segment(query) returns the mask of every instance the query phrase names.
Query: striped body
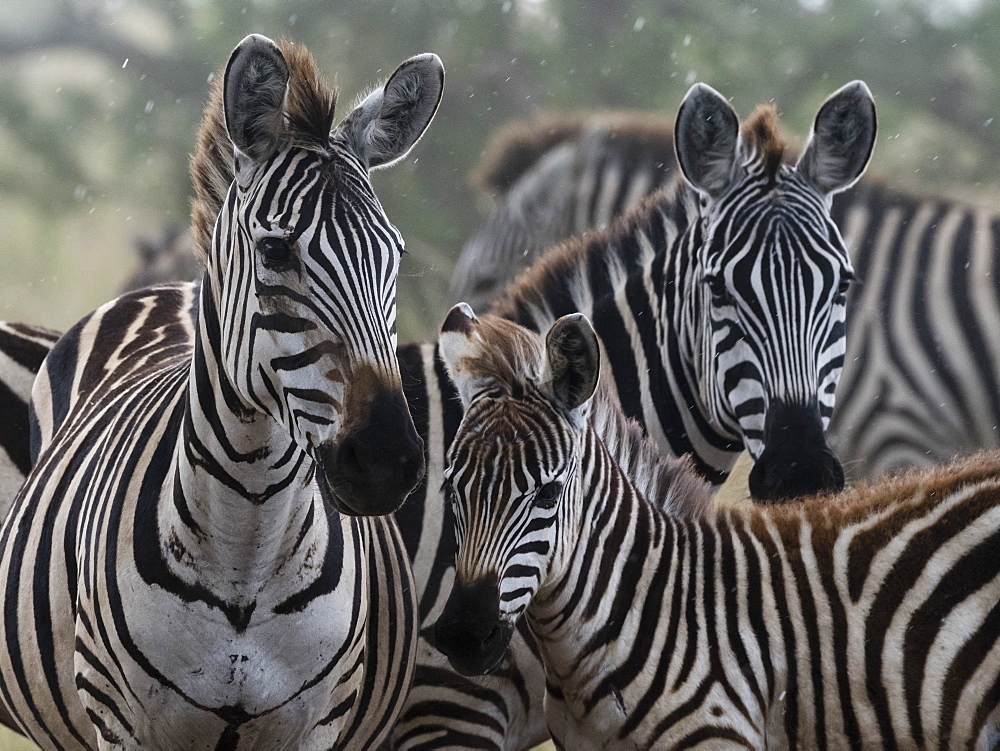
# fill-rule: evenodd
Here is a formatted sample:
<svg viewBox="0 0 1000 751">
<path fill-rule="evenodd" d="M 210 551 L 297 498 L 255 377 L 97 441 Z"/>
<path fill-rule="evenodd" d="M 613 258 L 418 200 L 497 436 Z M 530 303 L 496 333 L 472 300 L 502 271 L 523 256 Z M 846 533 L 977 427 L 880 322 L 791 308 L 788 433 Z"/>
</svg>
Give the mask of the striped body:
<svg viewBox="0 0 1000 751">
<path fill-rule="evenodd" d="M 683 482 L 686 468 L 675 469 L 667 487 L 651 488 L 652 459 L 635 457 L 657 449 L 626 440 L 614 401 L 600 396 L 567 410 L 550 392 L 539 339 L 522 334 L 514 347 L 499 340 L 510 333 L 483 319 L 473 329 L 482 339 L 450 344 L 446 360 L 468 407 L 449 456 L 448 483 L 455 507 L 459 553 L 455 594 L 461 600 L 456 627 L 474 631 L 491 606 L 494 621 L 506 629 L 523 616 L 535 636 L 546 669 L 548 724 L 560 748 L 898 748 L 993 748 L 997 740 L 1000 694 L 1000 454 L 982 454 L 964 463 L 859 487 L 840 496 L 777 507 L 691 508 L 699 489 Z M 495 355 L 480 356 L 486 351 L 526 354 L 506 373 L 488 376 Z M 470 659 L 458 643 L 448 643 L 439 623 L 439 639 L 454 660 Z M 481 585 L 498 589 L 499 601 L 474 591 Z"/>
<path fill-rule="evenodd" d="M 196 190 L 192 228 L 204 266 L 200 282 L 148 288 L 114 299 L 74 326 L 52 349 L 32 388 L 32 469 L 0 532 L 0 584 L 6 605 L 0 616 L 6 650 L 0 654 L 0 689 L 4 702 L 26 733 L 44 748 L 371 748 L 385 739 L 412 679 L 417 623 L 413 583 L 397 528 L 388 514 L 399 506 L 422 475 L 422 448 L 405 405 L 395 355 L 396 280 L 403 243 L 372 190 L 368 170 L 401 159 L 424 131 L 440 100 L 444 71 L 435 55 L 411 57 L 334 128 L 335 92 L 324 85 L 306 50 L 251 34 L 236 48 L 207 105 L 191 170 Z"/>
<path fill-rule="evenodd" d="M 271 562 L 264 585 L 256 589 L 212 569 L 181 541 L 193 531 L 218 534 L 200 506 L 177 508 L 175 455 L 185 452 L 188 383 L 193 360 L 198 292 L 193 284 L 135 292 L 103 307 L 74 327 L 54 350 L 38 379 L 50 396 L 55 437 L 42 451 L 0 539 L 6 554 L 0 573 L 7 608 L 1 621 L 7 649 L 1 666 L 5 701 L 32 738 L 47 748 L 119 747 L 170 748 L 332 748 L 355 743 L 364 748 L 380 735 L 411 678 L 414 606 L 405 552 L 390 520 L 342 516 L 326 508 L 309 468 L 299 461 L 286 474 L 299 499 L 294 506 L 261 509 L 256 522 L 287 555 Z"/>
<path fill-rule="evenodd" d="M 1000 445 L 1000 390 L 996 375 L 1000 358 L 1000 305 L 995 283 L 1000 263 L 1000 213 L 943 198 L 919 197 L 867 180 L 833 199 L 832 217 L 844 236 L 858 280 L 847 297 L 847 353 L 829 429 L 830 442 L 849 475 L 856 478 L 904 468 L 946 462 L 954 456 Z M 673 132 L 668 121 L 621 115 L 587 118 L 583 127 L 557 122 L 530 123 L 497 140 L 489 169 L 497 174 L 512 163 L 523 167 L 521 172 L 485 179 L 500 201 L 477 235 L 464 247 L 452 279 L 452 298 L 485 308 L 520 270 L 534 262 L 549 243 L 607 225 L 668 183 L 674 161 Z M 556 130 L 562 138 L 545 141 L 527 159 L 522 142 Z M 572 186 L 558 192 L 545 186 Z M 589 179 L 570 182 L 577 175 L 589 175 Z"/>
<path fill-rule="evenodd" d="M 28 400 L 35 377 L 44 359 L 59 336 L 56 332 L 41 327 L 15 323 L 0 322 L 0 413 L 3 417 L 0 423 L 0 519 L 5 518 L 12 502 L 30 468 Z"/>
</svg>

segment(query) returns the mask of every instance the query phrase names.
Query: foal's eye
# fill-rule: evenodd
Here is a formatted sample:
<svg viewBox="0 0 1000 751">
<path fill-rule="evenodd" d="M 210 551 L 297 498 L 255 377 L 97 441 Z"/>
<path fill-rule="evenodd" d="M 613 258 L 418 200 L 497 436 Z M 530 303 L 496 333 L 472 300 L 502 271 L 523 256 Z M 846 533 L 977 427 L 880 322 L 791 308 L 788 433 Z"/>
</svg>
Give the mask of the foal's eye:
<svg viewBox="0 0 1000 751">
<path fill-rule="evenodd" d="M 536 493 L 534 501 L 536 505 L 542 508 L 551 508 L 555 506 L 561 495 L 563 484 L 554 481 L 543 484 Z"/>
<path fill-rule="evenodd" d="M 840 281 L 838 288 L 838 295 L 845 296 L 849 290 L 853 278 L 848 276 L 844 276 Z"/>
<path fill-rule="evenodd" d="M 260 253 L 266 266 L 273 267 L 279 267 L 288 264 L 292 257 L 292 248 L 290 243 L 285 238 L 277 237 L 265 237 L 258 242 L 257 246 Z"/>
</svg>

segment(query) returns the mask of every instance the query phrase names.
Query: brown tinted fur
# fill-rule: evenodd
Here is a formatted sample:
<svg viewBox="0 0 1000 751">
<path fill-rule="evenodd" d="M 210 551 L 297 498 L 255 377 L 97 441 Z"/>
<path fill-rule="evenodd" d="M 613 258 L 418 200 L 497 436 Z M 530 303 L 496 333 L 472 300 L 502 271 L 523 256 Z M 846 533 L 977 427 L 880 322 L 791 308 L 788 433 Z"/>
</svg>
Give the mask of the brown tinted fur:
<svg viewBox="0 0 1000 751">
<path fill-rule="evenodd" d="M 770 179 L 774 179 L 782 162 L 786 147 L 784 140 L 780 135 L 778 119 L 774 105 L 757 105 L 752 115 L 741 125 L 742 142 L 745 150 L 755 152 L 755 160 L 764 162 L 765 175 Z"/>
<path fill-rule="evenodd" d="M 591 127 L 600 127 L 608 132 L 608 140 L 639 148 L 659 151 L 673 158 L 673 132 L 669 118 L 649 113 L 624 111 L 571 114 L 547 113 L 528 121 L 520 121 L 506 125 L 493 135 L 485 148 L 483 157 L 470 176 L 473 185 L 488 192 L 502 195 L 544 156 L 555 147 L 570 141 L 578 140 L 584 130 Z"/>
<path fill-rule="evenodd" d="M 893 511 L 892 519 L 877 527 L 867 538 L 872 549 L 880 549 L 907 520 L 921 516 L 931 507 L 950 494 L 981 483 L 987 483 L 982 490 L 992 490 L 996 503 L 1000 505 L 1000 451 L 987 451 L 946 465 L 863 481 L 834 496 L 819 495 L 788 504 L 765 507 L 750 507 L 755 530 L 762 531 L 767 520 L 771 520 L 780 530 L 793 531 L 799 527 L 802 513 L 810 522 L 815 537 L 833 536 L 843 527 L 860 522 L 882 511 Z M 742 513 L 744 506 L 733 513 Z"/>
<path fill-rule="evenodd" d="M 226 129 L 223 103 L 224 70 L 216 75 L 198 132 L 196 150 L 190 160 L 189 168 L 195 190 L 191 219 L 196 248 L 200 261 L 204 264 L 210 250 L 214 225 L 233 180 L 233 146 Z M 304 47 L 282 39 L 278 44 L 289 70 L 289 86 L 286 100 L 287 128 L 284 136 L 287 141 L 303 148 L 320 151 L 325 148 L 333 122 L 337 96 L 335 89 L 325 84 L 311 55 Z"/>
<path fill-rule="evenodd" d="M 712 503 L 711 487 L 697 475 L 688 459 L 665 455 L 634 420 L 626 417 L 609 391 L 600 383 L 591 403 L 589 421 L 623 471 L 643 495 L 656 504 L 669 502 L 668 512 L 699 517 Z M 544 369 L 545 345 L 541 336 L 507 320 L 488 315 L 478 319 L 473 329 L 483 340 L 475 355 L 460 359 L 455 365 L 474 378 L 488 379 L 509 397 L 519 398 L 528 383 L 539 387 Z M 521 425 L 512 412 L 505 426 L 491 426 L 491 429 Z"/>
</svg>

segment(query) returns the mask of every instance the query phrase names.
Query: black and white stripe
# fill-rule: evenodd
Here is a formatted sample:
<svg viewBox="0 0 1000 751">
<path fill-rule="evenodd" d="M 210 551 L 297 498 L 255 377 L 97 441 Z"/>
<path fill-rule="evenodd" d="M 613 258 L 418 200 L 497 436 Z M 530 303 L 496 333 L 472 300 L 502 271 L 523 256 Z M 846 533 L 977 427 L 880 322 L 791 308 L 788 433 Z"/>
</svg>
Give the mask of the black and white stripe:
<svg viewBox="0 0 1000 751">
<path fill-rule="evenodd" d="M 994 748 L 1000 726 L 1000 454 L 981 455 L 968 462 L 786 507 L 749 506 L 699 513 L 701 495 L 683 466 L 675 468 L 671 483 L 650 494 L 649 463 L 637 462 L 618 433 L 625 423 L 599 413 L 618 408 L 611 399 L 587 401 L 597 380 L 599 359 L 579 358 L 580 340 L 597 338 L 584 319 L 560 318 L 543 348 L 539 337 L 499 330 L 491 321 L 469 319 L 442 334 L 442 352 L 468 408 L 449 455 L 447 482 L 454 503 L 458 544 L 456 584 L 437 629 L 440 645 L 464 673 L 487 673 L 503 654 L 515 624 L 523 619 L 535 636 L 546 669 L 546 720 L 558 748 Z M 591 385 L 568 398 L 559 383 Z"/>
<path fill-rule="evenodd" d="M 48 355 L 33 389 L 35 464 L 0 533 L 0 587 L 4 594 L 0 688 L 5 704 L 28 735 L 44 748 L 369 748 L 386 736 L 412 678 L 417 623 L 412 581 L 399 533 L 390 516 L 419 478 L 423 454 L 403 399 L 395 355 L 395 283 L 402 243 L 373 194 L 367 169 L 400 158 L 425 130 L 440 98 L 443 72 L 436 56 L 411 58 L 331 133 L 334 100 L 319 88 L 311 59 L 303 49 L 251 35 L 238 46 L 208 109 L 193 169 L 201 205 L 194 214 L 214 224 L 201 283 L 149 288 L 109 302 L 74 326 Z M 222 181 L 227 171 L 232 183 L 225 194 L 204 179 Z"/>
<path fill-rule="evenodd" d="M 843 347 L 843 303 L 840 285 L 851 270 L 822 194 L 796 169 L 767 162 L 769 140 L 740 137 L 740 183 L 714 199 L 681 182 L 610 228 L 555 250 L 509 289 L 494 310 L 534 330 L 544 330 L 559 316 L 579 311 L 592 315 L 611 374 L 615 399 L 674 455 L 689 454 L 701 474 L 720 482 L 747 440 L 766 458 L 766 409 L 776 403 L 792 403 L 810 393 L 828 414 Z M 393 738 L 401 748 L 479 747 L 513 749 L 535 742 L 545 732 L 541 721 L 540 664 L 529 641 L 518 636 L 500 673 L 480 682 L 455 676 L 435 650 L 429 627 L 440 613 L 450 589 L 455 549 L 449 509 L 440 495 L 444 458 L 461 418 L 457 395 L 432 345 L 412 346 L 400 350 L 404 389 L 427 448 L 428 480 L 396 515 L 414 567 L 424 628 L 414 689 Z M 825 455 L 820 419 L 816 413 L 810 434 L 791 424 L 788 461 L 772 463 L 771 467 L 815 467 L 810 451 Z M 768 329 L 747 327 L 775 315 L 787 323 L 782 336 L 772 340 Z M 859 107 L 871 102 L 861 84 L 842 91 Z M 712 300 L 714 277 L 725 276 L 723 294 L 737 299 Z M 807 490 L 791 471 L 786 486 L 789 495 Z M 696 94 L 719 102 L 716 94 L 696 88 Z M 738 325 L 742 336 L 725 336 Z"/>
<path fill-rule="evenodd" d="M 828 433 L 830 443 L 850 476 L 859 477 L 942 462 L 980 449 L 1000 446 L 1000 390 L 996 375 L 1000 361 L 1000 305 L 994 280 L 1000 277 L 1000 216 L 995 210 L 945 198 L 911 195 L 871 179 L 834 198 L 831 214 L 846 242 L 857 279 L 847 297 L 847 352 Z M 672 133 L 668 120 L 636 130 L 628 116 L 608 117 L 591 118 L 584 129 L 564 130 L 566 138 L 534 158 L 516 180 L 509 177 L 499 204 L 461 254 L 452 281 L 453 299 L 475 301 L 484 308 L 522 268 L 533 263 L 549 243 L 604 226 L 633 208 L 669 180 L 649 181 L 650 165 L 674 164 Z M 596 180 L 571 181 L 584 171 L 598 175 Z M 591 221 L 589 227 L 570 220 L 577 215 Z M 600 196 L 615 195 L 618 200 L 602 203 Z M 543 186 L 570 186 L 562 192 Z M 597 205 L 608 207 L 606 212 L 591 211 Z M 532 127 L 554 129 L 551 122 Z"/>
</svg>

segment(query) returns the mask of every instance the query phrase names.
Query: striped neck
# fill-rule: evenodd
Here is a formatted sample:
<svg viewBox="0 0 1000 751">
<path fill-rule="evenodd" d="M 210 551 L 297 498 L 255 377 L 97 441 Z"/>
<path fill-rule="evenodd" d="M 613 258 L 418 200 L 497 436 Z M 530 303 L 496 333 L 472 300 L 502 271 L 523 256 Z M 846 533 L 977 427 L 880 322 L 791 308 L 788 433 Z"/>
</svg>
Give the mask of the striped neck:
<svg viewBox="0 0 1000 751">
<path fill-rule="evenodd" d="M 296 445 L 281 424 L 242 401 L 220 366 L 220 323 L 207 273 L 201 287 L 196 337 L 181 432 L 168 482 L 160 503 L 161 541 L 178 576 L 195 579 L 227 602 L 252 603 L 265 585 L 280 584 L 283 571 L 295 571 L 295 556 L 311 550 L 316 531 L 326 525 L 312 525 L 312 519 L 324 517 L 323 503 L 312 487 L 313 461 Z"/>
<path fill-rule="evenodd" d="M 720 411 L 707 403 L 702 381 L 709 369 L 710 336 L 704 287 L 700 282 L 701 205 L 695 192 L 680 179 L 605 231 L 566 241 L 560 248 L 550 251 L 518 279 L 495 304 L 492 311 L 536 331 L 544 331 L 561 315 L 579 311 L 589 316 L 603 343 L 619 403 L 626 414 L 638 421 L 657 444 L 675 456 L 690 455 L 699 474 L 717 485 L 724 481 L 743 448 L 741 436 L 725 428 L 714 416 Z"/>
</svg>

